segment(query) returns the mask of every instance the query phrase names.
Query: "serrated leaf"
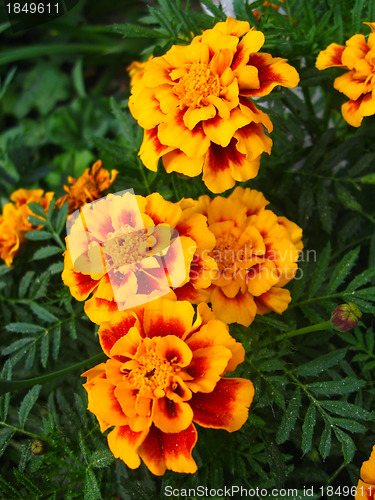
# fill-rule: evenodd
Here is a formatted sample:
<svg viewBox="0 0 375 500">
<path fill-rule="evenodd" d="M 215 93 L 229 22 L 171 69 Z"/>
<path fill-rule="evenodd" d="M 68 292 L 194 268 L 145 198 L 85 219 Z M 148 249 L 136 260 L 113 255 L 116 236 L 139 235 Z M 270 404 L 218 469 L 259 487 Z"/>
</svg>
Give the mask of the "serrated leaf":
<svg viewBox="0 0 375 500">
<path fill-rule="evenodd" d="M 2 355 L 6 356 L 15 352 L 24 347 L 28 344 L 34 341 L 34 337 L 25 337 L 14 342 L 2 350 Z"/>
<path fill-rule="evenodd" d="M 28 222 L 34 226 L 44 226 L 46 222 L 43 218 L 43 220 L 31 215 L 30 214 L 27 218 Z"/>
<path fill-rule="evenodd" d="M 29 209 L 30 208 L 34 215 L 41 217 L 42 219 L 46 219 L 46 214 L 44 208 L 39 204 L 35 202 L 32 202 L 28 203 L 28 205 Z"/>
<path fill-rule="evenodd" d="M 350 436 L 340 429 L 336 427 L 334 427 L 334 431 L 336 435 L 336 436 L 341 443 L 343 455 L 344 455 L 345 462 L 349 463 L 352 459 L 354 455 L 356 448 L 354 442 Z"/>
<path fill-rule="evenodd" d="M 154 40 L 156 38 L 170 38 L 170 35 L 159 31 L 159 30 L 154 29 L 129 23 L 125 23 L 123 24 L 112 24 L 110 27 L 111 30 L 124 36 L 130 38 L 150 38 Z"/>
<path fill-rule="evenodd" d="M 102 498 L 96 478 L 93 472 L 89 467 L 86 471 L 85 483 L 84 494 L 84 500 L 99 500 Z"/>
<path fill-rule="evenodd" d="M 50 232 L 43 230 L 34 230 L 36 231 L 31 231 L 25 234 L 25 238 L 29 240 L 35 241 L 39 241 L 46 240 L 50 239 L 52 236 Z"/>
<path fill-rule="evenodd" d="M 26 395 L 21 403 L 19 410 L 19 419 L 21 427 L 23 428 L 26 422 L 28 416 L 32 408 L 36 402 L 39 396 L 40 391 L 42 387 L 41 385 L 36 385 L 30 389 L 30 391 Z"/>
<path fill-rule="evenodd" d="M 336 191 L 337 197 L 344 207 L 348 208 L 349 210 L 356 211 L 361 211 L 362 209 L 361 205 L 358 202 L 349 191 L 340 184 L 336 182 Z"/>
<path fill-rule="evenodd" d="M 294 371 L 295 374 L 301 376 L 312 376 L 316 375 L 329 368 L 338 364 L 345 357 L 347 350 L 345 349 L 341 349 L 339 350 L 333 351 L 322 356 L 297 367 Z"/>
<path fill-rule="evenodd" d="M 24 500 L 24 496 L 21 495 L 20 492 L 16 489 L 8 482 L 1 476 L 0 477 L 0 490 L 3 496 L 3 498 L 8 498 L 14 500 L 20 499 Z"/>
<path fill-rule="evenodd" d="M 25 275 L 22 278 L 19 285 L 18 292 L 18 297 L 21 298 L 25 297 L 28 288 L 36 272 L 32 271 L 27 271 Z"/>
<path fill-rule="evenodd" d="M 58 357 L 59 352 L 61 343 L 61 327 L 59 324 L 54 330 L 52 340 L 52 357 L 55 361 Z"/>
<path fill-rule="evenodd" d="M 56 221 L 56 233 L 59 235 L 66 225 L 69 209 L 69 205 L 68 201 L 65 201 L 65 202 L 59 210 Z"/>
<path fill-rule="evenodd" d="M 351 432 L 366 432 L 367 430 L 366 426 L 355 421 L 350 419 L 340 418 L 333 418 L 333 420 L 334 424 L 347 430 Z"/>
<path fill-rule="evenodd" d="M 357 179 L 356 178 L 356 182 L 358 182 L 366 184 L 375 184 L 375 174 L 369 174 Z"/>
<path fill-rule="evenodd" d="M 302 450 L 303 454 L 307 453 L 311 450 L 313 437 L 314 429 L 316 422 L 316 410 L 315 406 L 312 402 L 306 412 L 304 422 L 302 428 Z"/>
<path fill-rule="evenodd" d="M 357 296 L 350 294 L 349 298 L 348 296 L 344 294 L 343 297 L 347 300 L 349 300 L 359 306 L 359 307 L 361 311 L 366 313 L 375 314 L 375 306 L 368 302 L 357 297 Z"/>
<path fill-rule="evenodd" d="M 41 342 L 41 348 L 40 353 L 41 363 L 44 368 L 46 368 L 49 356 L 49 337 L 48 333 L 47 333 L 43 335 Z"/>
<path fill-rule="evenodd" d="M 59 319 L 52 313 L 46 309 L 47 308 L 41 306 L 34 302 L 29 302 L 29 306 L 33 313 L 44 322 L 53 323 L 58 323 Z"/>
<path fill-rule="evenodd" d="M 361 287 L 370 281 L 375 275 L 375 266 L 369 269 L 368 269 L 361 273 L 352 280 L 349 284 L 346 289 L 347 293 L 355 290 Z"/>
<path fill-rule="evenodd" d="M 64 268 L 64 263 L 62 262 L 55 262 L 48 267 L 47 272 L 51 274 L 52 275 L 57 274 L 61 274 Z"/>
<path fill-rule="evenodd" d="M 276 437 L 276 443 L 280 444 L 284 443 L 288 438 L 291 431 L 295 425 L 296 421 L 298 417 L 299 409 L 301 405 L 301 392 L 298 387 L 294 392 L 292 397 L 284 414 L 279 428 Z"/>
<path fill-rule="evenodd" d="M 327 275 L 327 271 L 331 255 L 331 245 L 329 241 L 328 243 L 321 253 L 317 261 L 316 266 L 312 274 L 311 279 L 311 283 L 309 291 L 309 297 L 313 297 L 322 285 L 326 279 Z"/>
<path fill-rule="evenodd" d="M 318 212 L 319 216 L 322 226 L 323 230 L 329 234 L 331 233 L 332 227 L 332 211 L 331 207 L 329 203 L 329 195 L 328 190 L 324 183 L 320 183 L 318 186 L 316 195 L 317 201 Z"/>
<path fill-rule="evenodd" d="M 130 115 L 124 111 L 112 96 L 110 99 L 110 104 L 112 112 L 115 117 L 118 124 L 120 133 L 130 144 L 134 143 L 134 131 L 131 122 L 131 115 Z"/>
<path fill-rule="evenodd" d="M 92 453 L 89 466 L 96 468 L 101 468 L 109 466 L 114 460 L 115 459 L 112 453 L 108 450 L 97 450 Z"/>
<path fill-rule="evenodd" d="M 57 254 L 61 254 L 62 252 L 61 248 L 60 248 L 56 246 L 49 245 L 41 248 L 37 250 L 34 254 L 32 258 L 32 260 L 39 260 L 44 259 Z"/>
<path fill-rule="evenodd" d="M 329 454 L 331 447 L 331 428 L 330 424 L 326 423 L 324 430 L 321 436 L 319 447 L 319 452 L 323 459 L 327 458 Z"/>
<path fill-rule="evenodd" d="M 347 377 L 337 381 L 333 381 L 317 382 L 306 384 L 306 388 L 311 391 L 317 394 L 322 394 L 327 396 L 334 395 L 342 395 L 357 391 L 366 385 L 366 381 L 357 379 L 351 377 Z"/>
<path fill-rule="evenodd" d="M 27 475 L 22 473 L 16 469 L 14 467 L 13 472 L 16 478 L 33 496 L 38 497 L 43 495 L 43 493 L 40 489 Z"/>
<path fill-rule="evenodd" d="M 36 344 L 34 341 L 32 344 L 28 346 L 28 353 L 25 360 L 25 370 L 28 370 L 32 368 L 35 359 L 36 353 Z"/>
<path fill-rule="evenodd" d="M 2 456 L 13 437 L 15 433 L 16 432 L 10 429 L 3 429 L 0 435 L 0 457 Z"/>
<path fill-rule="evenodd" d="M 12 332 L 23 333 L 34 333 L 39 332 L 44 330 L 44 328 L 38 325 L 31 324 L 27 323 L 20 322 L 18 323 L 11 323 L 5 327 L 8 331 Z"/>
<path fill-rule="evenodd" d="M 319 404 L 324 408 L 330 412 L 343 417 L 350 417 L 354 419 L 365 420 L 373 420 L 374 417 L 373 414 L 363 408 L 361 408 L 346 401 L 319 401 Z"/>
<path fill-rule="evenodd" d="M 343 283 L 350 272 L 356 261 L 359 255 L 360 247 L 358 247 L 353 250 L 347 253 L 339 263 L 336 268 L 332 274 L 331 278 L 328 285 L 327 292 L 330 293 L 334 291 Z"/>
</svg>

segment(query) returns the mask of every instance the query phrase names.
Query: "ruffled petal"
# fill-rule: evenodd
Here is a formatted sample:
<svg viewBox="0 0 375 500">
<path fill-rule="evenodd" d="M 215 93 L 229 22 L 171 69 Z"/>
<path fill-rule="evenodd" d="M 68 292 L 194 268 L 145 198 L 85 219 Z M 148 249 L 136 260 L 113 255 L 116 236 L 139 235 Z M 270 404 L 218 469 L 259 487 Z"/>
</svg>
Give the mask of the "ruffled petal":
<svg viewBox="0 0 375 500">
<path fill-rule="evenodd" d="M 146 336 L 150 338 L 157 336 L 163 337 L 169 335 L 174 335 L 181 339 L 184 339 L 191 329 L 194 315 L 194 309 L 192 305 L 187 302 L 174 302 L 167 300 L 163 300 L 161 303 L 149 304 L 145 307 L 143 321 L 143 325 Z"/>
<path fill-rule="evenodd" d="M 153 422 L 156 427 L 163 432 L 168 433 L 178 433 L 186 429 L 191 425 L 193 418 L 193 412 L 188 402 L 179 402 L 173 401 L 166 397 L 155 399 L 153 407 Z"/>
<path fill-rule="evenodd" d="M 252 382 L 249 380 L 237 378 L 229 379 L 224 378 L 219 381 L 213 391 L 207 394 L 200 393 L 194 394 L 190 404 L 194 413 L 194 422 L 204 427 L 225 429 L 230 432 L 236 431 L 243 426 L 247 419 L 249 408 L 254 396 L 254 388 Z"/>
<path fill-rule="evenodd" d="M 109 447 L 115 458 L 119 458 L 124 461 L 127 466 L 132 469 L 135 469 L 139 467 L 141 462 L 139 457 L 138 450 L 139 446 L 141 445 L 148 433 L 148 430 L 137 432 L 132 431 L 128 425 L 115 427 L 108 435 L 107 438 Z"/>
<path fill-rule="evenodd" d="M 345 68 L 345 66 L 342 62 L 342 56 L 344 49 L 345 51 L 345 46 L 342 46 L 335 43 L 331 43 L 326 49 L 320 52 L 317 58 L 315 66 L 319 70 L 323 70 L 330 67 L 338 67 Z"/>
<path fill-rule="evenodd" d="M 282 288 L 277 287 L 273 287 L 267 292 L 255 298 L 255 302 L 257 306 L 257 314 L 263 314 L 266 312 L 273 311 L 280 314 L 286 310 L 288 306 L 291 301 L 291 296 L 289 290 Z"/>
<path fill-rule="evenodd" d="M 212 291 L 211 298 L 212 308 L 217 317 L 228 324 L 236 322 L 245 326 L 249 326 L 254 320 L 257 308 L 253 298 L 248 292 L 239 293 L 233 298 L 227 298 L 218 286 Z"/>
</svg>

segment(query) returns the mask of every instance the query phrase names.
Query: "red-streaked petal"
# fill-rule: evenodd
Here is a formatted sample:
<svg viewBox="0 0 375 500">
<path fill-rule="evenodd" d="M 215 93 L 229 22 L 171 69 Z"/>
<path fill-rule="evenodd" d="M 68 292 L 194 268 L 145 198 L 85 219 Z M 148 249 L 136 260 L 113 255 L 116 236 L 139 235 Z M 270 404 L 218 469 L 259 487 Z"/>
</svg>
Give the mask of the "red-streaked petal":
<svg viewBox="0 0 375 500">
<path fill-rule="evenodd" d="M 115 343 L 122 337 L 128 333 L 130 329 L 134 326 L 137 321 L 137 318 L 134 313 L 126 311 L 122 311 L 116 315 L 116 319 L 110 323 L 104 322 L 99 329 L 98 334 L 100 343 L 103 350 L 107 356 L 110 356 L 110 352 Z"/>
<path fill-rule="evenodd" d="M 339 67 L 346 68 L 343 64 L 341 59 L 343 51 L 345 50 L 345 46 L 342 46 L 335 43 L 331 43 L 326 49 L 320 52 L 317 58 L 315 66 L 319 70 L 323 70 L 330 67 Z"/>
<path fill-rule="evenodd" d="M 255 53 L 250 55 L 248 64 L 258 67 L 258 75 L 260 83 L 259 89 L 251 89 L 241 90 L 241 94 L 250 97 L 258 97 L 268 95 L 276 85 L 281 85 L 288 88 L 292 88 L 298 85 L 299 80 L 299 76 L 295 68 L 288 64 L 287 64 L 285 59 L 277 58 L 273 58 L 270 54 L 264 53 Z"/>
<path fill-rule="evenodd" d="M 194 353 L 193 359 L 189 366 L 182 372 L 189 374 L 189 379 L 185 381 L 189 389 L 195 392 L 199 391 L 204 393 L 211 392 L 224 372 L 232 355 L 231 351 L 225 347 L 220 345 L 211 346 L 195 350 Z M 189 380 L 192 376 L 194 380 Z M 180 375 L 183 379 L 183 374 Z"/>
<path fill-rule="evenodd" d="M 291 296 L 289 290 L 282 288 L 276 287 L 272 287 L 269 291 L 255 298 L 255 302 L 258 308 L 257 313 L 259 314 L 263 314 L 262 308 L 265 307 L 267 312 L 271 310 L 279 314 L 280 314 L 286 310 L 291 300 Z"/>
<path fill-rule="evenodd" d="M 234 70 L 239 67 L 246 65 L 249 59 L 250 54 L 253 53 L 258 52 L 263 45 L 265 40 L 264 34 L 260 31 L 252 29 L 244 36 L 238 45 L 237 50 L 235 54 L 232 62 L 231 69 Z"/>
<path fill-rule="evenodd" d="M 194 394 L 190 403 L 194 413 L 194 422 L 204 427 L 225 429 L 230 432 L 238 430 L 247 420 L 249 408 L 254 396 L 254 388 L 252 382 L 248 380 L 239 378 L 227 379 L 224 378 L 219 381 L 213 391 L 207 394 L 200 393 Z"/>
<path fill-rule="evenodd" d="M 138 449 L 148 434 L 148 429 L 141 432 L 135 432 L 127 425 L 115 427 L 108 435 L 107 438 L 109 447 L 115 458 L 119 458 L 124 461 L 127 466 L 132 469 L 138 468 L 141 462 L 138 453 Z"/>
<path fill-rule="evenodd" d="M 194 309 L 192 305 L 187 302 L 174 302 L 167 300 L 162 300 L 164 301 L 147 304 L 144 309 L 143 325 L 146 336 L 150 338 L 157 336 L 163 337 L 169 335 L 176 335 L 178 338 L 183 339 L 191 329 L 194 315 Z"/>
<path fill-rule="evenodd" d="M 162 431 L 168 433 L 177 433 L 188 428 L 192 422 L 193 416 L 193 412 L 190 407 L 189 403 L 173 401 L 166 397 L 155 399 L 153 407 L 153 414 L 152 419 L 155 426 Z"/>
<path fill-rule="evenodd" d="M 98 298 L 94 294 L 94 296 L 85 302 L 84 310 L 87 315 L 91 321 L 99 325 L 105 322 L 110 321 L 114 314 L 119 313 L 118 307 L 116 302 Z"/>
<path fill-rule="evenodd" d="M 65 254 L 65 267 L 62 273 L 62 279 L 65 285 L 66 285 L 70 288 L 70 292 L 75 299 L 82 301 L 86 299 L 89 295 L 99 284 L 100 280 L 96 280 L 92 279 L 90 275 L 83 274 L 74 270 L 71 260 L 68 250 Z"/>
<path fill-rule="evenodd" d="M 188 366 L 191 361 L 193 355 L 190 349 L 186 343 L 179 338 L 174 335 L 168 335 L 160 339 L 159 339 L 155 347 L 155 352 L 163 359 L 165 359 L 169 362 L 173 362 L 182 367 Z"/>
<path fill-rule="evenodd" d="M 139 153 L 139 155 L 142 161 L 147 168 L 155 172 L 157 171 L 157 167 L 159 158 L 165 154 L 173 150 L 173 148 L 169 146 L 163 145 L 160 141 L 158 137 L 158 126 L 154 127 L 154 128 L 144 131 L 144 136 L 142 144 Z"/>
<path fill-rule="evenodd" d="M 162 159 L 164 167 L 167 173 L 175 172 L 183 174 L 190 177 L 195 177 L 201 173 L 204 161 L 204 156 L 196 158 L 190 158 L 180 150 L 176 149 L 171 152 L 166 154 Z"/>
<path fill-rule="evenodd" d="M 197 471 L 197 466 L 191 455 L 192 450 L 196 444 L 197 438 L 197 431 L 192 423 L 187 429 L 178 433 L 164 433 L 152 425 L 146 438 L 139 449 L 139 455 L 153 474 L 160 476 L 164 474 L 167 469 L 177 472 L 184 473 L 193 473 Z"/>
<path fill-rule="evenodd" d="M 236 322 L 245 326 L 249 326 L 254 320 L 257 310 L 253 297 L 247 292 L 238 294 L 233 298 L 226 297 L 219 287 L 215 287 L 212 292 L 211 297 L 212 309 L 217 317 L 228 324 Z"/>
<path fill-rule="evenodd" d="M 103 420 L 107 422 L 111 425 L 128 425 L 128 418 L 124 413 L 115 395 L 116 386 L 104 379 L 99 379 L 91 388 L 90 393 L 89 410 Z"/>
</svg>

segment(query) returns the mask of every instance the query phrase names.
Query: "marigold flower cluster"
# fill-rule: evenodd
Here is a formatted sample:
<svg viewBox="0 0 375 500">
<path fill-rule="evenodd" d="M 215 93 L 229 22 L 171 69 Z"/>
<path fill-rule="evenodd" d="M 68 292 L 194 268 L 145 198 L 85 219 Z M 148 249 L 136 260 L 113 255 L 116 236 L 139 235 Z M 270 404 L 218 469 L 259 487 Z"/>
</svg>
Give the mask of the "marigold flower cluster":
<svg viewBox="0 0 375 500">
<path fill-rule="evenodd" d="M 133 78 L 129 109 L 144 131 L 144 138 L 139 154 L 146 167 L 156 172 L 160 157 L 167 172 L 177 172 L 192 177 L 199 175 L 203 171 L 203 181 L 212 192 L 220 193 L 234 186 L 236 181 L 245 181 L 257 176 L 261 154 L 271 151 L 272 141 L 265 131 L 271 132 L 273 127 L 268 115 L 258 109 L 250 98 L 266 96 L 278 85 L 290 88 L 298 84 L 299 76 L 296 70 L 284 60 L 259 51 L 265 40 L 263 33 L 250 28 L 250 23 L 229 18 L 224 22 L 220 22 L 193 39 L 188 46 L 174 46 L 163 56 L 151 58 L 145 66 L 141 77 Z"/>
<path fill-rule="evenodd" d="M 197 440 L 196 425 L 235 431 L 245 423 L 254 394 L 252 381 L 227 377 L 244 359 L 244 349 L 229 333 L 228 324 L 235 322 L 249 326 L 257 314 L 275 311 L 282 314 L 290 301 L 290 293 L 282 287 L 295 276 L 299 252 L 302 248 L 302 231 L 297 225 L 265 208 L 269 204 L 261 192 L 237 187 L 229 197 L 185 199 L 172 203 L 156 192 L 145 197 L 126 192 L 110 195 L 83 207 L 69 219 L 62 278 L 75 298 L 85 302 L 85 312 L 99 327 L 98 335 L 102 349 L 109 359 L 84 373 L 89 409 L 97 418 L 102 432 L 112 428 L 107 437 L 110 450 L 131 468 L 138 468 L 142 460 L 153 474 L 162 475 L 167 469 L 192 474 L 198 468 L 191 454 Z M 174 46 L 162 57 L 152 57 L 145 63 L 133 63 L 128 69 L 131 77 L 132 93 L 129 103 L 130 110 L 145 130 L 140 155 L 147 168 L 155 171 L 160 157 L 168 173 L 174 171 L 193 177 L 203 172 L 203 180 L 212 192 L 221 192 L 257 175 L 261 153 L 271 151 L 272 141 L 266 133 L 272 130 L 272 122 L 249 98 L 267 95 L 277 85 L 292 87 L 298 84 L 299 74 L 284 60 L 259 51 L 264 42 L 264 34 L 251 28 L 248 23 L 229 18 L 196 38 L 187 46 Z M 88 183 L 83 177 L 67 190 L 69 195 Z M 81 207 L 82 198 L 73 194 Z"/>
<path fill-rule="evenodd" d="M 10 199 L 11 201 L 4 206 L 2 215 L 0 215 L 0 256 L 5 262 L 8 267 L 10 267 L 15 256 L 19 254 L 25 241 L 25 234 L 33 230 L 40 229 L 41 226 L 37 226 L 28 221 L 29 216 L 37 217 L 28 206 L 28 203 L 34 202 L 39 203 L 46 212 L 54 193 L 50 192 L 46 193 L 40 189 L 31 190 L 19 189 L 12 193 Z"/>
<path fill-rule="evenodd" d="M 363 462 L 360 472 L 361 479 L 359 479 L 355 496 L 355 500 L 373 500 L 375 497 L 375 445 L 368 461 Z"/>
<path fill-rule="evenodd" d="M 350 100 L 343 104 L 341 109 L 343 117 L 349 124 L 355 127 L 359 127 L 362 121 L 365 116 L 370 116 L 375 114 L 375 105 L 374 90 L 375 82 L 374 78 L 375 66 L 375 23 L 363 23 L 368 25 L 372 31 L 367 39 L 361 34 L 356 34 L 346 41 L 345 46 L 339 45 L 335 43 L 331 43 L 325 50 L 320 52 L 316 61 L 316 67 L 321 70 L 331 67 L 338 67 L 347 70 L 344 74 L 336 78 L 334 82 L 334 88 L 348 97 Z"/>
</svg>

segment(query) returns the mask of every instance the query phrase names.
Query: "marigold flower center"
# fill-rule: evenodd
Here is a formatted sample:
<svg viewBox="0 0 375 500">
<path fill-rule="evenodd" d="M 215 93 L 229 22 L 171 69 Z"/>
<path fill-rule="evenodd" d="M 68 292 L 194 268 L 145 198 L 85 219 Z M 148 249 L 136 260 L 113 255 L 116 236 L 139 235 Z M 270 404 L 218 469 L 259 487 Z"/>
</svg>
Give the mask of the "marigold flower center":
<svg viewBox="0 0 375 500">
<path fill-rule="evenodd" d="M 219 96 L 220 92 L 220 86 L 219 77 L 213 74 L 208 66 L 203 64 L 196 63 L 191 65 L 186 74 L 180 78 L 178 82 L 174 87 L 175 94 L 181 98 L 183 104 L 195 108 L 204 106 L 208 104 L 207 98 L 211 95 L 215 96 Z"/>
<path fill-rule="evenodd" d="M 232 235 L 228 235 L 225 237 L 217 237 L 216 245 L 211 254 L 214 259 L 217 263 L 219 268 L 220 273 L 222 273 L 229 269 L 230 270 L 235 271 L 236 263 L 241 263 L 248 259 L 251 255 L 246 246 L 241 248 L 238 244 L 238 240 Z"/>
<path fill-rule="evenodd" d="M 126 364 L 125 368 L 123 368 L 125 375 L 125 380 L 141 392 L 141 393 L 148 394 L 158 388 L 165 389 L 169 386 L 172 380 L 172 376 L 177 372 L 181 370 L 181 367 L 176 364 L 173 359 L 170 361 L 161 357 L 155 350 L 155 346 L 147 346 L 145 351 L 142 355 L 137 355 L 135 359 Z M 130 363 L 132 368 L 126 368 Z"/>
<path fill-rule="evenodd" d="M 149 246 L 147 235 L 144 231 L 134 231 L 119 237 L 114 237 L 107 240 L 102 245 L 106 262 L 112 267 L 118 268 L 126 264 L 132 264 L 141 260 L 149 255 L 147 251 Z"/>
</svg>

